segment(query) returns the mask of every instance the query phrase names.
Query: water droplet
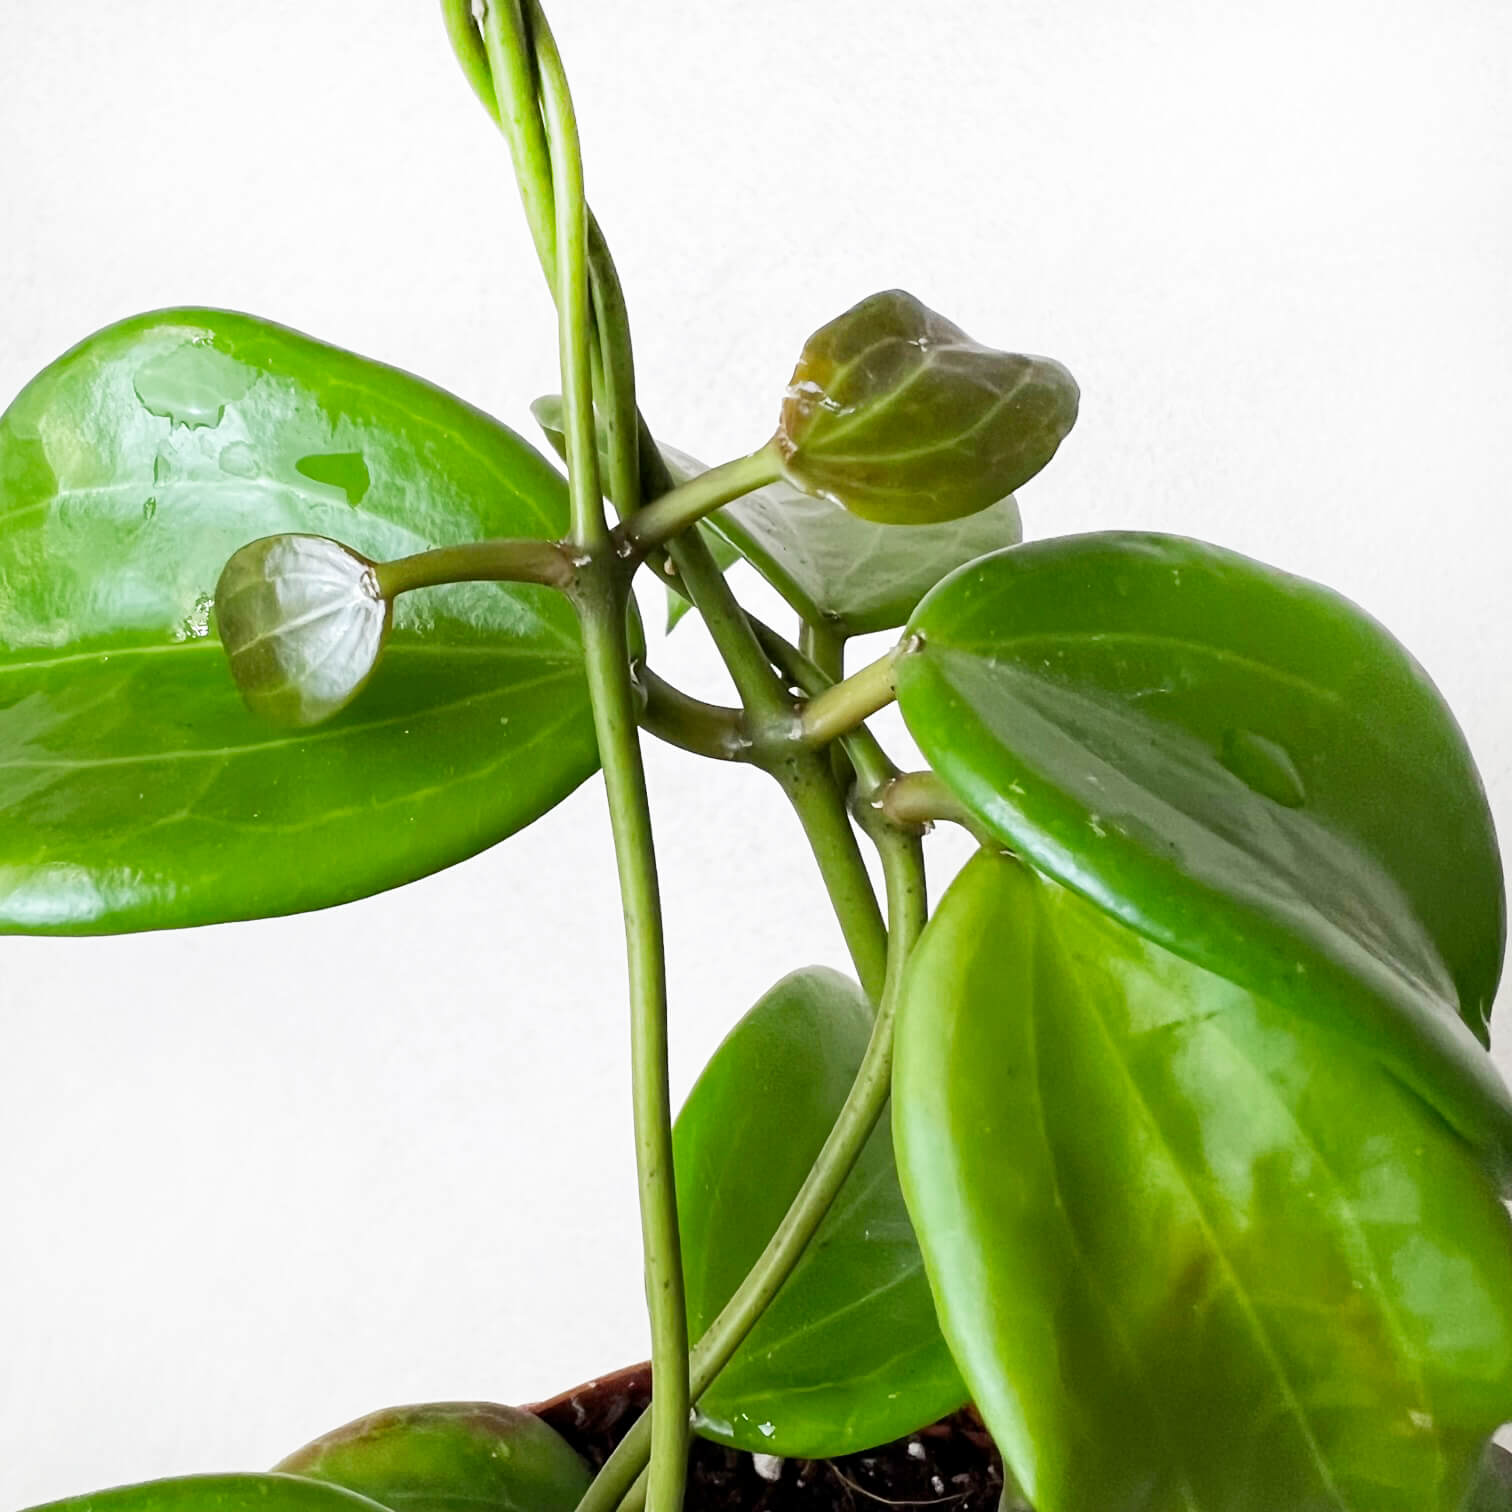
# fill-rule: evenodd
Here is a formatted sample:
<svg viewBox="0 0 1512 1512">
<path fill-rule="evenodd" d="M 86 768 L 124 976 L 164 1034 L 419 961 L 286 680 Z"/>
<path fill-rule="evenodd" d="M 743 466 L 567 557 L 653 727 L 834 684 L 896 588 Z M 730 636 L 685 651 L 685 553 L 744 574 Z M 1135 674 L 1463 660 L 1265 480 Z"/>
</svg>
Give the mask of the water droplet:
<svg viewBox="0 0 1512 1512">
<path fill-rule="evenodd" d="M 159 503 L 155 497 L 150 497 L 144 502 L 142 514 L 144 520 L 151 520 L 155 515 Z"/>
<path fill-rule="evenodd" d="M 168 456 L 162 453 L 158 453 L 154 460 L 153 476 L 154 482 L 160 484 L 168 481 L 172 468 L 172 464 Z"/>
<path fill-rule="evenodd" d="M 243 397 L 252 385 L 253 371 L 210 346 L 189 342 L 147 362 L 136 374 L 133 383 L 139 400 L 148 411 L 177 425 L 193 428 L 212 428 L 220 423 L 227 405 Z"/>
<path fill-rule="evenodd" d="M 213 599 L 209 594 L 201 593 L 196 598 L 193 609 L 180 623 L 174 633 L 174 639 L 181 642 L 189 640 L 206 638 L 209 632 L 209 621 L 213 605 Z"/>
<path fill-rule="evenodd" d="M 300 458 L 295 465 L 298 472 L 314 481 L 341 489 L 352 507 L 356 508 L 371 486 L 371 477 L 362 454 L 357 452 L 314 454 Z"/>
<path fill-rule="evenodd" d="M 773 1436 L 775 1432 L 775 1426 L 770 1420 L 757 1425 L 759 1431 L 764 1437 L 769 1438 Z"/>
<path fill-rule="evenodd" d="M 258 475 L 258 467 L 256 456 L 251 447 L 245 442 L 233 442 L 222 449 L 219 455 L 219 466 L 225 472 L 236 477 L 251 478 Z"/>
<path fill-rule="evenodd" d="M 715 1436 L 727 1438 L 733 1436 L 734 1426 L 730 1421 L 713 1416 L 707 1413 L 700 1407 L 695 1406 L 689 1416 L 693 1427 L 706 1429 Z"/>
<path fill-rule="evenodd" d="M 1231 729 L 1224 734 L 1220 755 L 1223 766 L 1256 792 L 1287 808 L 1299 808 L 1306 802 L 1306 789 L 1301 775 L 1291 755 L 1283 746 L 1253 731 L 1242 729 Z"/>
</svg>

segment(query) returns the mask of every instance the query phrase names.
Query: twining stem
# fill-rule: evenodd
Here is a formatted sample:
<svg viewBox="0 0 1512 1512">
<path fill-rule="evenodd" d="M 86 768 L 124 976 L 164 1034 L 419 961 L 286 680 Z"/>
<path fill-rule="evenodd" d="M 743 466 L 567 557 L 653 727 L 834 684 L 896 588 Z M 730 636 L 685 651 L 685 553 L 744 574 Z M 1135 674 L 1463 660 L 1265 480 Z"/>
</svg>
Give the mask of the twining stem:
<svg viewBox="0 0 1512 1512">
<path fill-rule="evenodd" d="M 528 539 L 493 540 L 439 548 L 373 566 L 380 592 L 388 599 L 415 589 L 468 581 L 507 581 L 545 584 L 565 591 L 573 589 L 579 568 L 572 551 L 555 542 Z"/>
<path fill-rule="evenodd" d="M 775 480 L 780 475 L 780 459 L 774 443 L 769 443 L 757 451 L 704 472 L 658 498 L 627 519 L 614 533 L 623 555 L 636 557 L 683 534 L 696 522 L 719 507 Z"/>
<path fill-rule="evenodd" d="M 846 805 L 825 753 L 806 753 L 774 772 L 794 808 L 808 840 L 862 988 L 874 1004 L 883 990 L 889 946 L 888 934 Z"/>
<path fill-rule="evenodd" d="M 896 698 L 896 664 L 900 656 L 908 653 L 909 643 L 905 640 L 879 659 L 813 697 L 802 708 L 798 722 L 799 736 L 806 744 L 816 747 L 825 745 L 849 732 Z"/>
<path fill-rule="evenodd" d="M 647 1290 L 656 1391 L 651 1416 L 651 1464 L 647 1499 L 654 1512 L 681 1512 L 686 1473 L 690 1399 L 686 1317 L 673 1165 L 671 1101 L 667 1070 L 667 1003 L 664 942 L 649 802 L 639 741 L 627 630 L 628 583 L 612 553 L 599 480 L 593 403 L 587 218 L 576 123 L 564 71 L 545 17 L 535 10 L 531 17 L 556 203 L 557 293 L 573 542 L 585 559 L 578 595 L 586 667 L 615 846 L 624 915 L 631 997 L 632 1088 Z"/>
<path fill-rule="evenodd" d="M 536 250 L 553 290 L 556 284 L 556 232 L 552 214 L 553 172 L 540 113 L 532 34 L 540 6 L 529 0 L 528 15 L 520 0 L 486 0 L 480 40 L 468 0 L 442 0 L 448 30 L 467 79 L 507 139 Z M 635 514 L 636 495 L 653 500 L 672 490 L 672 480 L 634 401 L 628 328 L 622 293 L 606 244 L 590 211 L 588 215 L 590 275 L 599 342 L 593 352 L 594 382 L 609 415 L 610 490 L 627 519 Z M 816 775 L 822 758 L 798 754 L 787 763 L 789 779 L 784 783 L 818 859 L 863 983 L 876 983 L 885 942 L 880 913 L 870 886 L 854 830 L 834 820 L 843 803 L 833 781 L 827 793 Z M 666 546 L 678 587 L 699 611 L 740 695 L 748 720 L 761 727 L 786 731 L 792 719 L 792 706 L 746 615 L 698 533 L 691 530 Z M 633 486 L 628 459 L 632 443 L 638 448 L 639 490 Z M 634 435 L 622 417 L 633 416 Z"/>
<path fill-rule="evenodd" d="M 889 1096 L 894 1028 L 904 966 L 928 917 L 921 843 L 916 835 L 879 825 L 876 836 L 882 860 L 888 899 L 890 949 L 886 984 L 862 1064 L 828 1138 L 792 1204 L 755 1265 L 693 1349 L 691 1381 L 695 1400 L 712 1385 L 795 1267 L 839 1193 L 878 1122 Z M 637 1512 L 646 1500 L 648 1482 L 643 1474 L 651 1428 L 643 1415 L 615 1449 L 580 1504 L 577 1512 Z"/>
</svg>

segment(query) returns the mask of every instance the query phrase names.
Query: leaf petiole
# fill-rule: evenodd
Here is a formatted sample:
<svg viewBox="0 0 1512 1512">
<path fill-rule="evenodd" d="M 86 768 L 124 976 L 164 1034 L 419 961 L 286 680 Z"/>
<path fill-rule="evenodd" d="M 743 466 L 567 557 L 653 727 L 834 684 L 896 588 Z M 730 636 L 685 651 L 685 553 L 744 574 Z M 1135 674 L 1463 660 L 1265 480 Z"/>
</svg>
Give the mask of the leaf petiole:
<svg viewBox="0 0 1512 1512">
<path fill-rule="evenodd" d="M 774 441 L 751 454 L 728 462 L 700 474 L 659 497 L 624 521 L 614 532 L 617 549 L 627 558 L 643 556 L 646 552 L 683 534 L 707 514 L 727 503 L 776 480 L 780 473 L 780 459 Z"/>
<path fill-rule="evenodd" d="M 803 707 L 798 715 L 797 734 L 802 743 L 810 747 L 821 747 L 847 734 L 871 716 L 894 701 L 896 696 L 895 678 L 897 661 L 914 649 L 912 641 L 905 639 L 880 658 L 814 696 Z"/>
<path fill-rule="evenodd" d="M 954 823 L 964 828 L 986 848 L 996 850 L 1002 849 L 1001 842 L 989 834 L 979 821 L 934 771 L 923 770 L 898 775 L 881 786 L 872 796 L 871 802 L 887 819 L 896 824 L 927 826 L 935 822 Z"/>
<path fill-rule="evenodd" d="M 389 600 L 400 594 L 422 588 L 467 581 L 505 581 L 542 584 L 569 592 L 575 585 L 580 564 L 577 554 L 564 543 L 526 539 L 507 539 L 442 547 L 373 566 L 380 593 Z"/>
</svg>

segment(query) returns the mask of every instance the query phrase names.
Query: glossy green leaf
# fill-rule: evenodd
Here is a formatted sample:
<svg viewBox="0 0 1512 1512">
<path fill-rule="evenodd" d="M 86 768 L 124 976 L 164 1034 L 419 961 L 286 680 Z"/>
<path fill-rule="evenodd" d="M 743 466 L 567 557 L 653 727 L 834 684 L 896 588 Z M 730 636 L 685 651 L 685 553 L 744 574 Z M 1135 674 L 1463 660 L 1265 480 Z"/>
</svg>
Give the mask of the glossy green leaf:
<svg viewBox="0 0 1512 1512">
<path fill-rule="evenodd" d="M 396 1512 L 573 1512 L 592 1479 L 586 1464 L 563 1439 L 530 1411 L 488 1403 L 439 1403 L 395 1408 L 375 1413 L 327 1434 L 284 1460 L 276 1469 L 356 1491 Z"/>
<path fill-rule="evenodd" d="M 872 1137 L 807 1252 L 746 1341 L 700 1402 L 696 1426 L 704 1436 L 751 1451 L 816 1458 L 856 1452 L 910 1433 L 959 1407 L 967 1395 L 939 1332 L 917 1245 L 902 1201 L 885 1120 Z M 704 1070 L 675 1125 L 675 1155 L 690 1330 L 696 1339 L 716 1317 L 775 1232 L 829 1133 L 862 1061 L 871 1030 L 872 1010 L 857 985 L 832 971 L 811 967 L 780 981 L 736 1026 Z"/>
<path fill-rule="evenodd" d="M 216 1474 L 174 1478 L 114 1488 L 47 1504 L 30 1512 L 380 1512 L 376 1502 L 350 1491 L 317 1481 L 281 1474 Z"/>
<path fill-rule="evenodd" d="M 326 721 L 357 697 L 374 672 L 390 626 L 391 606 L 381 593 L 372 563 L 340 543 L 321 536 L 286 534 L 262 538 L 234 552 L 216 584 L 214 624 L 244 700 L 251 711 L 274 723 L 301 728 Z"/>
<path fill-rule="evenodd" d="M 977 1405 L 1038 1512 L 1459 1512 L 1489 1436 L 1512 1409 L 1512 1224 L 1473 1151 L 1376 1060 L 1301 1017 L 1160 949 L 1090 904 L 1001 855 L 981 854 L 955 881 L 923 935 L 904 981 L 894 1075 L 894 1130 L 901 1176 L 947 1336 Z"/>
<path fill-rule="evenodd" d="M 865 299 L 810 337 L 788 388 L 776 437 L 787 478 L 797 487 L 881 524 L 929 524 L 959 518 L 993 505 L 1029 481 L 1048 463 L 1076 420 L 1080 392 L 1068 371 L 1052 359 L 1011 354 L 984 347 L 904 291 L 892 290 Z"/>
<path fill-rule="evenodd" d="M 576 617 L 561 595 L 533 585 L 463 584 L 404 595 L 381 666 L 356 705 L 317 731 L 279 731 L 245 709 L 211 628 L 212 594 L 230 556 L 249 541 L 286 531 L 335 537 L 374 561 L 489 536 L 559 537 L 567 528 L 566 490 L 552 466 L 510 430 L 422 381 L 246 316 L 187 310 L 142 316 L 98 333 L 38 376 L 0 419 L 0 869 L 0 930 L 85 933 L 197 924 L 322 907 L 403 883 L 479 852 L 551 808 L 597 765 Z"/>
<path fill-rule="evenodd" d="M 1366 1042 L 1470 1137 L 1504 1153 L 1512 1136 L 1512 1102 L 1479 1043 L 1501 965 L 1506 924 L 1501 867 L 1486 797 L 1460 731 L 1426 674 L 1380 625 L 1333 592 L 1214 547 L 1170 537 L 1114 533 L 1033 543 L 966 566 L 930 592 L 909 623 L 923 645 L 896 665 L 902 714 L 928 760 L 990 831 L 1048 873 L 1169 949 Z"/>
<path fill-rule="evenodd" d="M 826 499 L 811 497 L 779 480 L 714 511 L 701 525 L 722 571 L 741 558 L 748 560 L 802 618 L 817 626 L 827 626 L 848 637 L 901 627 L 925 593 L 952 570 L 981 556 L 1019 542 L 1022 532 L 1018 504 L 1012 494 L 968 517 L 939 524 L 888 526 L 865 520 Z M 564 454 L 559 397 L 537 399 L 532 410 L 559 454 Z M 708 470 L 704 464 L 671 446 L 660 447 L 673 478 L 680 483 Z M 688 601 L 668 590 L 668 630 L 689 610 Z"/>
</svg>

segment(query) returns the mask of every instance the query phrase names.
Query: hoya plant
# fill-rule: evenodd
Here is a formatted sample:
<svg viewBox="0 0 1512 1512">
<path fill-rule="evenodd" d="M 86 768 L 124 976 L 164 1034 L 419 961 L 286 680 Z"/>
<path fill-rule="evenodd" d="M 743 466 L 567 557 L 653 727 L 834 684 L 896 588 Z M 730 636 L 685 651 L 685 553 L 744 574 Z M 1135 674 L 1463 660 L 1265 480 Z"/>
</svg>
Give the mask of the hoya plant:
<svg viewBox="0 0 1512 1512">
<path fill-rule="evenodd" d="M 1015 493 L 1050 463 L 1077 420 L 1078 385 L 1058 361 L 1000 350 L 898 289 L 864 296 L 799 344 L 743 454 L 709 468 L 656 436 L 639 413 L 625 300 L 590 208 L 564 64 L 538 0 L 443 0 L 444 22 L 463 72 L 507 144 L 558 320 L 561 385 L 534 413 L 566 473 L 516 432 L 424 381 L 243 313 L 173 308 L 109 326 L 40 372 L 0 421 L 0 927 L 64 936 L 175 928 L 314 910 L 407 883 L 504 841 L 602 771 L 624 908 L 635 1132 L 652 1353 L 649 1406 L 587 1460 L 551 1414 L 476 1402 L 393 1407 L 319 1437 L 276 1467 L 134 1485 L 55 1505 L 101 1512 L 621 1512 L 675 1512 L 686 1501 L 691 1434 L 760 1460 L 825 1461 L 908 1441 L 967 1408 L 1001 1461 L 1002 1506 L 1046 1512 L 1480 1512 L 1512 1508 L 1512 1477 L 1491 1436 L 1512 1416 L 1512 1102 L 1486 1050 L 1506 931 L 1502 867 L 1485 792 L 1463 735 L 1432 681 L 1385 627 L 1329 589 L 1200 540 L 1125 530 L 1023 541 Z M 669 1094 L 664 944 L 642 738 L 771 778 L 795 808 L 853 960 L 850 975 L 797 962 L 733 1027 L 675 1118 Z M 701 617 L 739 695 L 728 707 L 690 695 L 654 670 L 633 588 L 660 581 L 670 623 Z M 938 823 L 964 827 L 979 849 L 931 908 L 923 852 Z M 753 615 L 726 574 L 746 562 L 791 608 L 796 635 Z M 900 768 L 869 724 L 895 702 L 927 766 Z M 894 632 L 880 659 L 848 668 L 848 640 Z"/>
</svg>

